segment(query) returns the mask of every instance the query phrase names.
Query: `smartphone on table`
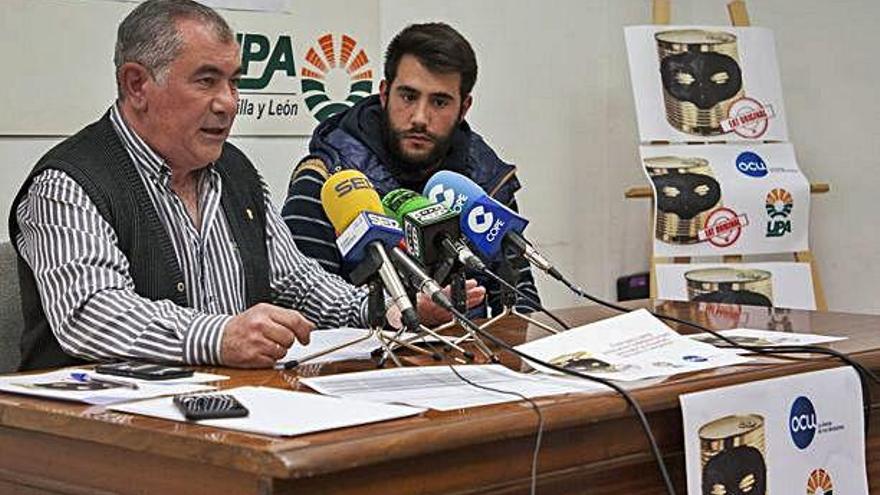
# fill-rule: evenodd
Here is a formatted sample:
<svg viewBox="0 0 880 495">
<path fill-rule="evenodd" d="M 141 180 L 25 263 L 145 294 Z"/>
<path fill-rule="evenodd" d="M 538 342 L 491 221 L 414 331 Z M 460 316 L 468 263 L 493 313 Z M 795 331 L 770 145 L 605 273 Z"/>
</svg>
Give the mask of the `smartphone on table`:
<svg viewBox="0 0 880 495">
<path fill-rule="evenodd" d="M 184 415 L 189 420 L 217 419 L 243 417 L 248 415 L 249 411 L 234 396 L 227 394 L 202 394 L 200 395 L 189 395 L 175 396 L 173 399 L 174 404 Z"/>
<path fill-rule="evenodd" d="M 161 365 L 150 363 L 126 362 L 99 364 L 94 368 L 97 373 L 135 378 L 147 380 L 165 380 L 179 378 L 189 377 L 193 375 L 193 371 L 188 369 Z"/>
</svg>

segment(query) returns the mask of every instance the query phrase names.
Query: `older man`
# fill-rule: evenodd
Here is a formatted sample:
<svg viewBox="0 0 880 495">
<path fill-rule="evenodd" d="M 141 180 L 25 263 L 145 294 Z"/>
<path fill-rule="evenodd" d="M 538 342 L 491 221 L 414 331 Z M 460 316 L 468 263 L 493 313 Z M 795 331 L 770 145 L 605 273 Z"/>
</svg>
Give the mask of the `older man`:
<svg viewBox="0 0 880 495">
<path fill-rule="evenodd" d="M 227 23 L 213 10 L 188 0 L 150 0 L 136 7 L 119 26 L 115 57 L 118 100 L 102 118 L 52 149 L 39 161 L 16 197 L 10 217 L 10 232 L 22 259 L 20 274 L 26 326 L 22 341 L 22 370 L 120 358 L 247 367 L 270 367 L 296 340 L 306 344 L 314 327 L 364 326 L 366 295 L 297 252 L 289 231 L 272 206 L 261 178 L 244 154 L 226 141 L 236 112 L 240 66 L 239 48 Z M 425 305 L 420 310 L 431 318 L 438 316 L 438 308 Z"/>
</svg>

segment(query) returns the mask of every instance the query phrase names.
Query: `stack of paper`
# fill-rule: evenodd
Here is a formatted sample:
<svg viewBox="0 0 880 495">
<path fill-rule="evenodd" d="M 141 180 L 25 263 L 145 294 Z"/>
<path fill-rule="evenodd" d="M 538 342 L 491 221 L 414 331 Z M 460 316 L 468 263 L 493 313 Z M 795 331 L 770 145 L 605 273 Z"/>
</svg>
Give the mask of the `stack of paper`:
<svg viewBox="0 0 880 495">
<path fill-rule="evenodd" d="M 449 366 L 406 367 L 305 378 L 300 381 L 322 394 L 355 399 L 386 403 L 400 403 L 440 410 L 450 410 L 522 400 L 522 396 L 534 397 L 602 390 L 608 390 L 605 386 L 583 380 L 577 381 L 518 373 L 496 364 L 492 365 L 470 365 L 454 366 L 455 371 L 466 379 L 480 386 L 495 389 L 489 390 L 470 385 L 457 376 Z"/>
<path fill-rule="evenodd" d="M 204 373 L 196 373 L 190 377 L 158 381 L 143 380 L 99 374 L 90 369 L 66 368 L 45 373 L 0 377 L 0 391 L 93 404 L 110 404 L 156 397 L 217 389 L 205 383 L 229 379 L 227 376 Z M 133 384 L 131 388 L 122 385 L 116 386 L 106 380 L 122 384 Z"/>
<path fill-rule="evenodd" d="M 247 417 L 198 421 L 200 424 L 261 434 L 291 436 L 406 417 L 421 413 L 425 409 L 355 401 L 266 387 L 241 387 L 221 391 L 233 396 L 250 411 Z M 174 405 L 171 398 L 166 397 L 147 401 L 111 406 L 112 410 L 179 421 L 186 421 L 183 415 Z"/>
<path fill-rule="evenodd" d="M 688 338 L 677 333 L 647 311 L 643 309 L 572 329 L 562 333 L 526 343 L 515 348 L 519 351 L 564 368 L 613 380 L 631 381 L 739 364 L 749 361 L 733 352 Z M 550 368 L 534 365 L 538 370 L 554 373 Z"/>
</svg>

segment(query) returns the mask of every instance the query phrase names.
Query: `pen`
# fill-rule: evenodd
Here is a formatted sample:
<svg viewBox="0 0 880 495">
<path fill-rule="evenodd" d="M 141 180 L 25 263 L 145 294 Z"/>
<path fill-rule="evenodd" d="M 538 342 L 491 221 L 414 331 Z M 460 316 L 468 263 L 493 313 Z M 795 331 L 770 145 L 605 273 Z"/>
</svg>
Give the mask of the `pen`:
<svg viewBox="0 0 880 495">
<path fill-rule="evenodd" d="M 75 372 L 70 374 L 71 378 L 79 382 L 92 382 L 100 384 L 104 384 L 123 387 L 136 390 L 139 389 L 138 385 L 130 382 L 107 379 L 103 378 L 96 378 L 86 373 L 80 372 Z"/>
<path fill-rule="evenodd" d="M 274 365 L 274 370 L 287 370 L 295 368 L 299 366 L 299 360 L 290 360 L 285 362 L 279 362 Z"/>
</svg>

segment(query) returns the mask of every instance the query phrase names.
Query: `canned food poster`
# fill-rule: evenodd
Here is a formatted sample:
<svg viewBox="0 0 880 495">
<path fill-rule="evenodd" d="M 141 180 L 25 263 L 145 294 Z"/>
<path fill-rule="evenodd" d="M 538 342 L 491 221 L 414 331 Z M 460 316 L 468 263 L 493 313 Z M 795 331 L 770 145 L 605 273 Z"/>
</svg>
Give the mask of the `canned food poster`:
<svg viewBox="0 0 880 495">
<path fill-rule="evenodd" d="M 657 279 L 657 299 L 726 304 L 740 304 L 758 306 L 813 310 L 816 308 L 810 263 L 793 262 L 768 262 L 762 263 L 727 264 L 699 263 L 688 264 L 662 263 L 654 265 Z"/>
<path fill-rule="evenodd" d="M 864 422 L 860 381 L 855 371 L 848 366 L 681 395 L 687 483 L 687 494 L 721 494 L 777 495 L 792 494 L 823 495 L 837 494 L 868 495 L 865 454 Z"/>
<path fill-rule="evenodd" d="M 807 251 L 810 201 L 810 185 L 798 167 L 793 147 L 787 143 L 762 144 L 758 143 L 734 144 L 647 146 L 640 147 L 643 168 L 652 186 L 655 198 L 653 248 L 654 255 L 666 257 L 741 255 Z"/>
<path fill-rule="evenodd" d="M 564 368 L 612 380 L 633 381 L 746 363 L 749 359 L 738 355 L 733 351 L 702 343 L 679 334 L 644 309 L 642 309 L 578 327 L 565 332 L 531 341 L 516 347 L 517 350 Z M 551 369 L 535 365 L 538 370 L 553 373 Z"/>
<path fill-rule="evenodd" d="M 625 34 L 631 78 L 635 99 L 640 138 L 642 142 L 661 141 L 678 142 L 703 141 L 787 141 L 788 137 L 773 33 L 769 29 L 752 27 L 633 26 L 625 28 Z"/>
</svg>

